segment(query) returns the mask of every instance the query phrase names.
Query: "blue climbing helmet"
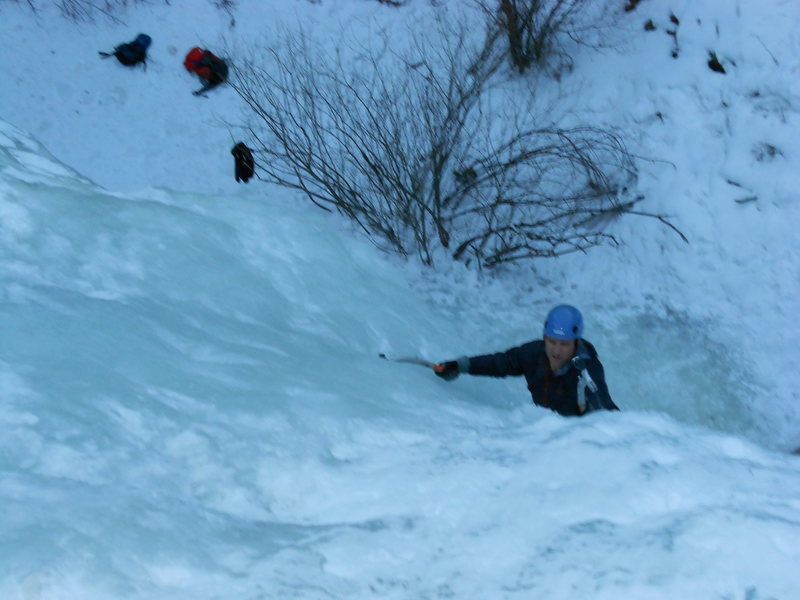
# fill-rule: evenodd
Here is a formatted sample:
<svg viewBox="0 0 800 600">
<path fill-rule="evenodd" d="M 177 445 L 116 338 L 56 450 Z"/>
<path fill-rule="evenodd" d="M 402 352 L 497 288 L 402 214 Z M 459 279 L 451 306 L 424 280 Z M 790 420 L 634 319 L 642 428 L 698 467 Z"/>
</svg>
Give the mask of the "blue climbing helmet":
<svg viewBox="0 0 800 600">
<path fill-rule="evenodd" d="M 569 305 L 559 305 L 550 310 L 544 323 L 543 335 L 547 336 L 551 338 L 566 340 L 573 340 L 582 338 L 583 332 L 583 319 L 579 310 L 573 306 Z"/>
</svg>

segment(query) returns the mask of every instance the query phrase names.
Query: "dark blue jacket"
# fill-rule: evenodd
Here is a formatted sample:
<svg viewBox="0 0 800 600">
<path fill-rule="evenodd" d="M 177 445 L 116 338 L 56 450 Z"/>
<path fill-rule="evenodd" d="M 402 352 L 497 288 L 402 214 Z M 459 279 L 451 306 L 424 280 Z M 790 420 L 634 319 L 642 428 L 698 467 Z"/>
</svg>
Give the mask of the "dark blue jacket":
<svg viewBox="0 0 800 600">
<path fill-rule="evenodd" d="M 535 340 L 499 353 L 476 356 L 469 358 L 469 374 L 499 377 L 524 375 L 534 403 L 540 406 L 548 408 L 564 416 L 573 416 L 583 414 L 579 409 L 579 387 L 584 388 L 579 382 L 580 372 L 571 361 L 555 374 L 550 368 L 543 340 Z M 577 355 L 581 357 L 588 373 L 597 387 L 597 394 L 586 390 L 586 412 L 599 409 L 618 410 L 611 398 L 605 381 L 603 367 L 592 344 L 585 340 L 579 340 Z"/>
</svg>

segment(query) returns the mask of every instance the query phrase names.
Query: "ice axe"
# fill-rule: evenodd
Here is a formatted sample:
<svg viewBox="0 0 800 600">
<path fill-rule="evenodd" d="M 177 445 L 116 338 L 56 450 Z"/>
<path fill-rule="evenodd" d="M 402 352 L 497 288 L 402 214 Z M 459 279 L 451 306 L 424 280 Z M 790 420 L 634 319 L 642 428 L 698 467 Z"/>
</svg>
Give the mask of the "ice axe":
<svg viewBox="0 0 800 600">
<path fill-rule="evenodd" d="M 405 357 L 389 358 L 384 353 L 380 353 L 378 357 L 394 362 L 412 364 L 432 369 L 437 372 L 441 372 L 444 368 L 444 365 L 431 362 L 427 360 L 416 357 Z"/>
</svg>

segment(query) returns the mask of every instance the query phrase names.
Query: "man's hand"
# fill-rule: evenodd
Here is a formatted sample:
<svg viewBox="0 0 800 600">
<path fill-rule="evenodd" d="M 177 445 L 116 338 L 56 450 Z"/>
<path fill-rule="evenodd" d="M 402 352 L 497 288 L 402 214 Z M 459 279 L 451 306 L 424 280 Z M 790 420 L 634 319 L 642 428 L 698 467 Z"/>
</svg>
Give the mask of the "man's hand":
<svg viewBox="0 0 800 600">
<path fill-rule="evenodd" d="M 434 373 L 439 377 L 447 381 L 455 379 L 459 374 L 459 367 L 457 361 L 445 361 L 447 362 L 434 364 L 433 367 Z"/>
</svg>

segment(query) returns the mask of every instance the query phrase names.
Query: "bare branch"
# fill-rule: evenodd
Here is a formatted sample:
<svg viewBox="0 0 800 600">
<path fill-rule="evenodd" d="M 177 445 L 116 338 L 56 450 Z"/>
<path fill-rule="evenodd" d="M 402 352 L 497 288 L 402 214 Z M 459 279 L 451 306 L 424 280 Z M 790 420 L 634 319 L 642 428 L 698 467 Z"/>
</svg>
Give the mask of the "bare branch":
<svg viewBox="0 0 800 600">
<path fill-rule="evenodd" d="M 505 59 L 498 47 L 496 29 L 489 28 L 477 37 L 473 23 L 438 21 L 434 31 L 414 32 L 402 51 L 392 47 L 388 34 L 378 38 L 375 47 L 339 46 L 333 56 L 327 56 L 302 32 L 286 32 L 261 60 L 238 60 L 231 84 L 247 106 L 253 148 L 259 153 L 264 180 L 303 192 L 316 205 L 345 214 L 378 245 L 406 256 L 415 255 L 426 265 L 444 251 L 456 260 L 473 261 L 488 268 L 506 262 L 583 251 L 598 244 L 617 242 L 604 228 L 608 223 L 632 209 L 636 174 L 635 162 L 617 133 L 594 126 L 562 128 L 505 88 L 495 87 L 497 72 Z"/>
</svg>

